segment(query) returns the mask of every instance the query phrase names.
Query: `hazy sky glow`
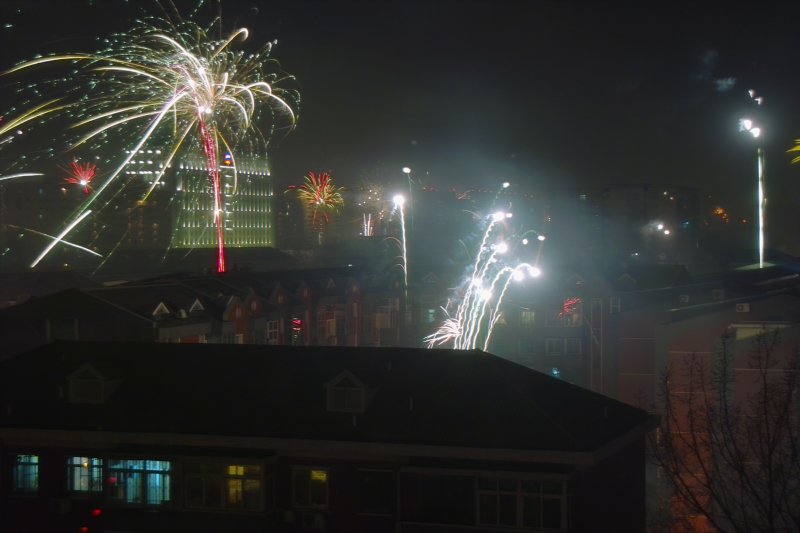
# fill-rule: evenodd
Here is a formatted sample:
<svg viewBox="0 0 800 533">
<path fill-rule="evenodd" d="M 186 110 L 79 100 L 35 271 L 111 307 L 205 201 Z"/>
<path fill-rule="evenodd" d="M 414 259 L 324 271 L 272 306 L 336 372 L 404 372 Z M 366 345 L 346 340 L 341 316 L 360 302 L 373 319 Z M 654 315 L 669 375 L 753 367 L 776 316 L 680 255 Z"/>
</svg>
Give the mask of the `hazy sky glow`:
<svg viewBox="0 0 800 533">
<path fill-rule="evenodd" d="M 273 150 L 274 168 L 279 179 L 298 182 L 308 170 L 330 171 L 341 185 L 355 186 L 365 179 L 403 179 L 400 169 L 406 163 L 435 185 L 493 182 L 507 179 L 547 188 L 554 183 L 579 186 L 634 182 L 725 185 L 748 185 L 755 156 L 735 125 L 750 104 L 746 89 L 754 88 L 765 97 L 762 117 L 771 183 L 788 186 L 800 171 L 789 167 L 785 151 L 800 134 L 800 115 L 796 101 L 800 90 L 795 57 L 800 38 L 793 24 L 800 12 L 796 4 L 772 2 L 767 8 L 716 2 L 701 8 L 690 2 L 655 5 L 507 1 L 489 2 L 424 1 L 384 2 L 230 1 L 223 4 L 225 26 L 248 25 L 254 45 L 278 38 L 274 56 L 299 79 L 303 101 L 298 129 Z M 14 26 L 2 29 L 4 66 L 49 50 L 80 50 L 92 46 L 91 38 L 118 29 L 148 2 L 100 1 L 13 1 L 3 2 L 3 19 Z"/>
</svg>

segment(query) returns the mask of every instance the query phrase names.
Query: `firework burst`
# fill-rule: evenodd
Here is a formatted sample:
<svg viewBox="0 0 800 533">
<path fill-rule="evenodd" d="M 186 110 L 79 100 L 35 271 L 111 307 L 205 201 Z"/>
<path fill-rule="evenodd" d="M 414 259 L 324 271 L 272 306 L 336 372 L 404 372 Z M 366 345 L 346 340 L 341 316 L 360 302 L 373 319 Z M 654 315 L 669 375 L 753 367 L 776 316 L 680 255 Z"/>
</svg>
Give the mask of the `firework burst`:
<svg viewBox="0 0 800 533">
<path fill-rule="evenodd" d="M 11 128 L 40 126 L 63 117 L 69 128 L 60 128 L 67 151 L 83 145 L 104 152 L 113 169 L 62 226 L 72 228 L 92 209 L 96 217 L 128 185 L 139 178 L 122 172 L 135 156 L 146 148 L 159 148 L 163 154 L 157 171 L 137 201 L 144 202 L 162 180 L 175 159 L 188 150 L 204 155 L 213 203 L 211 217 L 217 233 L 217 271 L 225 271 L 224 246 L 221 217 L 223 194 L 219 172 L 220 151 L 230 152 L 235 163 L 235 154 L 245 149 L 252 153 L 265 153 L 272 133 L 279 126 L 294 127 L 299 96 L 296 90 L 282 88 L 294 78 L 283 72 L 270 56 L 274 41 L 253 53 L 235 49 L 249 34 L 247 29 L 241 28 L 215 39 L 212 29 L 222 26 L 218 18 L 206 27 L 177 16 L 172 18 L 147 18 L 136 22 L 131 31 L 111 36 L 99 52 L 45 56 L 21 63 L 3 73 L 19 76 L 38 67 L 66 67 L 70 72 L 26 86 L 35 95 L 22 110 L 10 110 L 14 115 L 0 130 L 0 135 Z"/>
<path fill-rule="evenodd" d="M 318 228 L 328 223 L 330 214 L 336 213 L 343 207 L 344 203 L 341 193 L 343 189 L 334 185 L 330 174 L 326 172 L 319 173 L 309 172 L 305 177 L 304 184 L 289 186 L 286 192 L 295 191 L 302 204 L 309 214 L 312 226 Z M 322 215 L 318 224 L 317 216 Z"/>
<path fill-rule="evenodd" d="M 84 194 L 88 195 L 94 190 L 91 184 L 96 175 L 96 165 L 89 162 L 82 164 L 75 160 L 70 163 L 70 169 L 64 169 L 68 174 L 64 181 L 65 183 L 80 186 L 83 190 Z"/>
</svg>

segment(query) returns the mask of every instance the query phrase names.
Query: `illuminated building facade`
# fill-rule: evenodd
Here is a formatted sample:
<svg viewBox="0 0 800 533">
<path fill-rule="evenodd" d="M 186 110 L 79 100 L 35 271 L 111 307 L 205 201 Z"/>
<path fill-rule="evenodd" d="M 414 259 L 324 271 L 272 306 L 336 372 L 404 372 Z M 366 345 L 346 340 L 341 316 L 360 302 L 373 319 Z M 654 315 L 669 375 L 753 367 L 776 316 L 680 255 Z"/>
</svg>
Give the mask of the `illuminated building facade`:
<svg viewBox="0 0 800 533">
<path fill-rule="evenodd" d="M 265 160 L 250 158 L 233 161 L 227 153 L 221 161 L 220 174 L 223 191 L 222 219 L 224 230 L 224 243 L 226 248 L 243 248 L 275 246 L 275 232 L 273 212 L 273 182 Z M 171 248 L 216 248 L 216 236 L 213 217 L 213 199 L 204 159 L 187 159 L 178 163 L 175 171 L 177 192 L 173 212 L 173 227 Z"/>
<path fill-rule="evenodd" d="M 140 176 L 140 186 L 130 187 L 130 201 L 125 201 L 127 220 L 127 233 L 123 241 L 127 248 L 216 248 L 216 234 L 213 217 L 213 196 L 204 157 L 187 157 L 179 160 L 166 172 L 145 203 L 140 200 L 146 190 L 150 188 L 163 167 L 161 150 L 140 150 L 128 163 L 125 174 Z M 273 182 L 265 159 L 248 158 L 234 159 L 227 153 L 220 160 L 220 173 L 223 190 L 222 218 L 224 226 L 224 243 L 226 248 L 275 247 L 275 227 L 273 213 Z"/>
</svg>

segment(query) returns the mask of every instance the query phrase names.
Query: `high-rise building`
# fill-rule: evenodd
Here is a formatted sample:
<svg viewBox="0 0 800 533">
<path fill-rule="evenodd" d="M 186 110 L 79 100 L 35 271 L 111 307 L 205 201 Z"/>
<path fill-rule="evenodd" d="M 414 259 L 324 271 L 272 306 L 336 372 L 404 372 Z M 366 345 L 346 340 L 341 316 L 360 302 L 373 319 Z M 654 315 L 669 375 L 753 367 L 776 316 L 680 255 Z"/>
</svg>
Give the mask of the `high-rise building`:
<svg viewBox="0 0 800 533">
<path fill-rule="evenodd" d="M 222 216 L 224 245 L 230 248 L 275 247 L 275 232 L 273 210 L 273 182 L 265 159 L 238 157 L 235 164 L 229 156 L 223 158 L 219 167 L 222 190 Z M 214 198 L 204 158 L 186 158 L 177 164 L 175 171 L 176 195 L 173 208 L 171 248 L 213 248 L 217 245 L 213 213 Z"/>
</svg>

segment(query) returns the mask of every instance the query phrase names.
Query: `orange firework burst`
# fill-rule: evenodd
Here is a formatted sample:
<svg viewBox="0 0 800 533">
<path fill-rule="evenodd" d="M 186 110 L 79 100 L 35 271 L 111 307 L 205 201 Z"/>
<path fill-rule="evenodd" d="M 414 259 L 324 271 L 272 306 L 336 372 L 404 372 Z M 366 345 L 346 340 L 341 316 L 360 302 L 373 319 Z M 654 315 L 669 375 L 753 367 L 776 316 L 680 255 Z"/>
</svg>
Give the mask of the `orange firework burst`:
<svg viewBox="0 0 800 533">
<path fill-rule="evenodd" d="M 326 224 L 329 220 L 329 214 L 334 213 L 341 209 L 344 203 L 341 193 L 343 188 L 333 185 L 332 179 L 329 173 L 325 172 L 319 173 L 309 172 L 305 177 L 305 182 L 300 186 L 294 185 L 289 187 L 286 192 L 293 190 L 297 192 L 297 195 L 307 210 L 311 213 L 312 225 L 317 225 L 317 214 L 321 213 Z"/>
<path fill-rule="evenodd" d="M 69 175 L 64 179 L 65 183 L 81 186 L 86 195 L 90 194 L 93 190 L 91 183 L 96 174 L 96 165 L 89 162 L 82 164 L 75 160 L 72 161 L 69 169 L 64 169 Z"/>
</svg>

